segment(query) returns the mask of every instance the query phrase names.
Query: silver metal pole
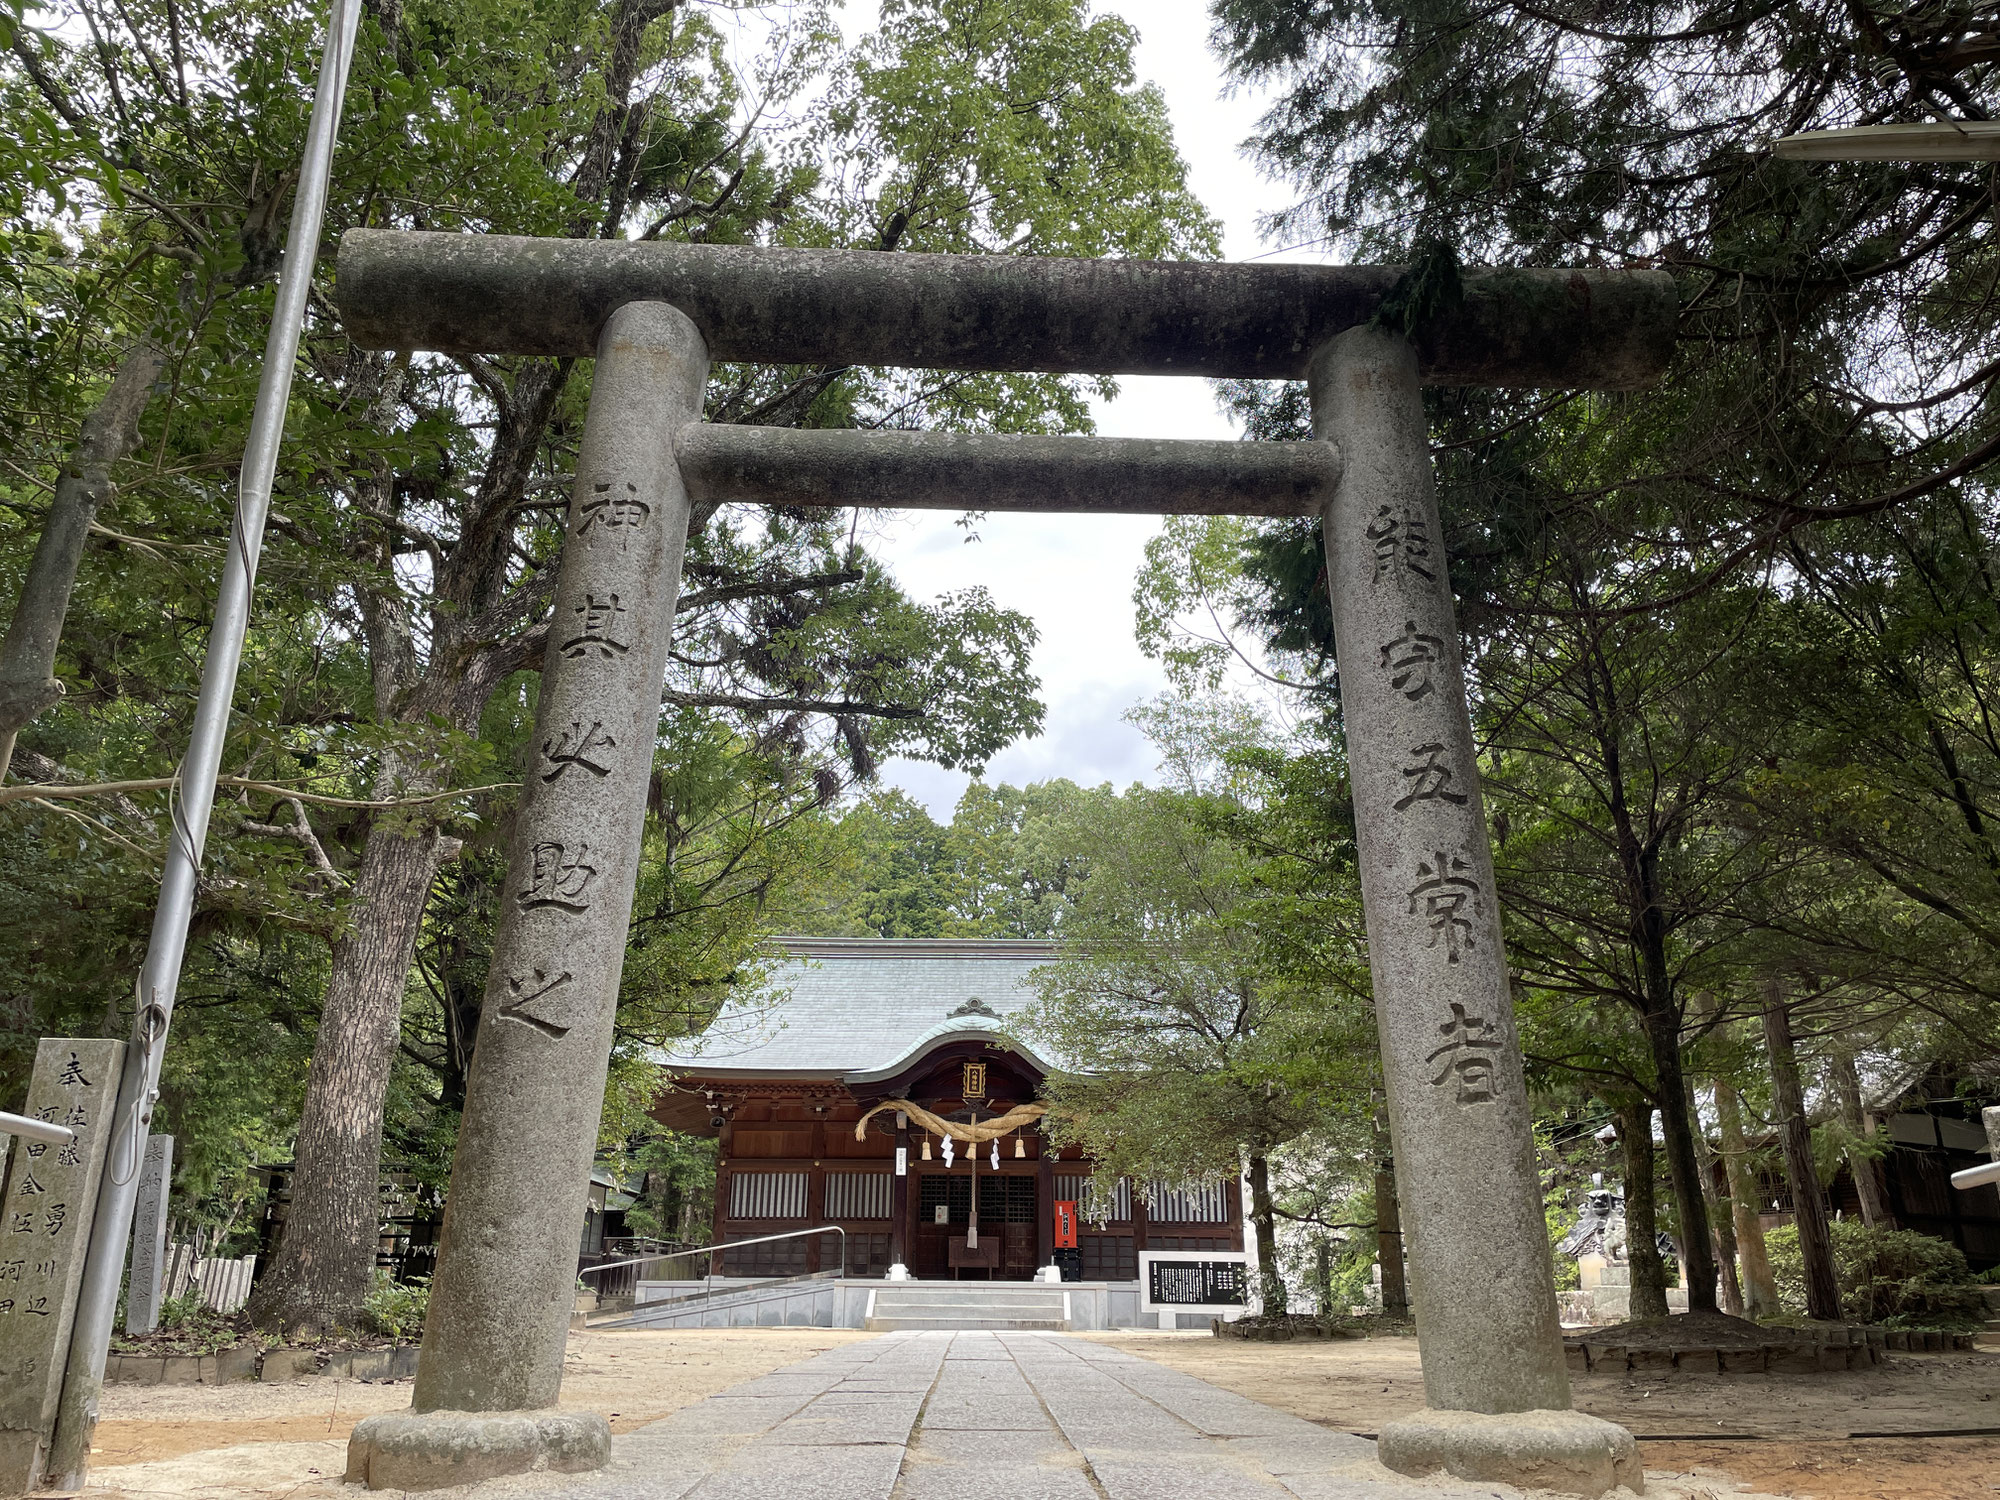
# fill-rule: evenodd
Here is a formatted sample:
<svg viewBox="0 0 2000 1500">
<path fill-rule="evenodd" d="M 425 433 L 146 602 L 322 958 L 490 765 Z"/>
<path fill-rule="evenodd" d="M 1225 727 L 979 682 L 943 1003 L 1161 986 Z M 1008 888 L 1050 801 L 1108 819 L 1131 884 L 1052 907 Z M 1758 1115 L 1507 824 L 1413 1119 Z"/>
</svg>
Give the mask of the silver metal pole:
<svg viewBox="0 0 2000 1500">
<path fill-rule="evenodd" d="M 119 1091 L 115 1129 L 95 1215 L 45 1482 L 50 1488 L 81 1488 L 87 1468 L 90 1438 L 121 1283 L 143 1152 L 157 1093 L 162 1054 L 175 999 L 251 606 L 252 592 L 321 229 L 341 108 L 354 47 L 361 0 L 334 0 L 253 416 L 240 474 L 239 495 L 187 753 L 182 766 L 160 894 L 141 975 L 133 1051 Z"/>
<path fill-rule="evenodd" d="M 75 1138 L 75 1132 L 68 1127 L 0 1111 L 0 1135 L 14 1135 L 39 1142 L 61 1145 L 66 1144 Z"/>
</svg>

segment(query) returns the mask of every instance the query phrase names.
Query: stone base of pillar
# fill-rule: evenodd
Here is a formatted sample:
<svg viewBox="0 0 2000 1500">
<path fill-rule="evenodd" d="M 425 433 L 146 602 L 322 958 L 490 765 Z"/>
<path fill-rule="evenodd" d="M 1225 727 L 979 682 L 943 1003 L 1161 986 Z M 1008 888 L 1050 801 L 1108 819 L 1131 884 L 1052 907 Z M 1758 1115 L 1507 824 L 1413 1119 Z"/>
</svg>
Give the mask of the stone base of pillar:
<svg viewBox="0 0 2000 1500">
<path fill-rule="evenodd" d="M 549 1409 L 508 1412 L 441 1411 L 392 1413 L 367 1417 L 356 1425 L 350 1438 L 345 1481 L 377 1490 L 427 1491 L 530 1471 L 581 1472 L 603 1468 L 610 1456 L 610 1433 L 606 1419 L 595 1412 Z"/>
<path fill-rule="evenodd" d="M 1425 1409 L 1407 1418 L 1384 1424 L 1378 1439 L 1378 1457 L 1387 1468 L 1418 1478 L 1443 1470 L 1466 1480 L 1497 1482 L 1567 1495 L 1597 1497 L 1622 1485 L 1636 1495 L 1644 1491 L 1643 1469 L 1634 1438 L 1624 1427 L 1575 1411 L 1541 1410 L 1495 1414 Z"/>
</svg>

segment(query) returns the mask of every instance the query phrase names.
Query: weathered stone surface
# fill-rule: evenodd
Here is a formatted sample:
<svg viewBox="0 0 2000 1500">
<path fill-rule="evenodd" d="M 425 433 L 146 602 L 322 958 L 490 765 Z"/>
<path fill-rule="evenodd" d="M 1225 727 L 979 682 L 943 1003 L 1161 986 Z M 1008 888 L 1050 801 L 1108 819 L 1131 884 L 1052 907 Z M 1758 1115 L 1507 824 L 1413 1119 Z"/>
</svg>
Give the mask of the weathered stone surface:
<svg viewBox="0 0 2000 1500">
<path fill-rule="evenodd" d="M 583 1220 L 628 929 L 689 508 L 672 453 L 673 430 L 698 416 L 709 363 L 700 335 L 682 313 L 658 303 L 631 303 L 610 318 L 599 348 L 544 662 L 530 764 L 516 824 L 413 1399 L 415 1411 L 516 1411 L 554 1406 L 573 1299 L 577 1226 Z"/>
<path fill-rule="evenodd" d="M 0 1495 L 18 1495 L 40 1486 L 56 1415 L 93 1215 L 105 1166 L 125 1044 L 111 1040 L 46 1038 L 40 1042 L 23 1113 L 72 1128 L 77 1138 L 63 1146 L 13 1137 L 0 1182 Z"/>
<path fill-rule="evenodd" d="M 1714 1374 L 1720 1372 L 1719 1351 L 1715 1349 L 1684 1349 L 1676 1352 L 1674 1359 L 1675 1367 L 1678 1371 L 1685 1373 Z"/>
<path fill-rule="evenodd" d="M 166 1206 L 171 1174 L 174 1136 L 156 1133 L 148 1136 L 136 1201 L 131 1235 L 130 1270 L 127 1291 L 126 1331 L 129 1336 L 150 1333 L 157 1327 L 166 1244 L 167 1223 Z"/>
<path fill-rule="evenodd" d="M 381 1414 L 362 1419 L 350 1435 L 346 1481 L 377 1489 L 429 1490 L 531 1471 L 581 1472 L 602 1467 L 611 1453 L 608 1422 L 598 1413 L 548 1410 L 495 1413 L 444 1411 Z"/>
<path fill-rule="evenodd" d="M 319 1357 L 314 1349 L 277 1348 L 266 1351 L 261 1363 L 260 1380 L 267 1382 L 282 1382 L 319 1374 Z"/>
<path fill-rule="evenodd" d="M 1493 1415 L 1461 1411 L 1427 1410 L 1382 1426 L 1377 1451 L 1384 1466 L 1418 1478 L 1444 1470 L 1462 1479 L 1505 1483 L 1562 1494 L 1595 1497 L 1622 1484 L 1638 1494 L 1644 1490 L 1643 1469 L 1634 1438 L 1623 1427 L 1573 1411 L 1530 1411 Z"/>
<path fill-rule="evenodd" d="M 252 1346 L 239 1346 L 219 1351 L 215 1358 L 215 1378 L 218 1383 L 229 1383 L 258 1378 L 258 1350 Z"/>
<path fill-rule="evenodd" d="M 1316 433 L 1341 449 L 1344 471 L 1324 525 L 1373 988 L 1428 1404 L 1435 1409 L 1493 1412 L 1568 1408 L 1570 1397 L 1521 1053 L 1510 997 L 1498 904 L 1445 561 L 1416 350 L 1400 335 L 1365 327 L 1345 331 L 1314 354 L 1309 377 Z"/>
<path fill-rule="evenodd" d="M 1762 1347 L 1752 1348 L 1725 1348 L 1718 1350 L 1718 1360 L 1722 1373 L 1764 1373 L 1767 1355 Z"/>
<path fill-rule="evenodd" d="M 1135 439 L 697 424 L 682 428 L 675 449 L 689 493 L 698 501 L 835 507 L 963 509 L 970 494 L 984 510 L 1085 513 L 1316 515 L 1339 477 L 1339 454 L 1327 443 Z"/>
<path fill-rule="evenodd" d="M 160 1383 L 163 1371 L 163 1356 L 108 1356 L 104 1379 L 106 1383 L 116 1382 L 149 1385 Z"/>
<path fill-rule="evenodd" d="M 1628 1365 L 1631 1372 L 1637 1374 L 1661 1373 L 1672 1371 L 1675 1367 L 1675 1352 L 1669 1348 L 1633 1347 L 1628 1352 Z"/>
<path fill-rule="evenodd" d="M 1818 1347 L 1811 1344 L 1773 1344 L 1764 1346 L 1766 1373 L 1816 1373 L 1821 1367 Z"/>
<path fill-rule="evenodd" d="M 1402 267 L 1200 263 L 860 252 L 352 230 L 340 242 L 336 295 L 348 335 L 369 348 L 589 356 L 614 309 L 639 300 L 673 304 L 693 319 L 717 360 L 888 365 L 958 369 L 1298 379 L 1317 345 L 1370 320 L 1404 273 Z M 1657 380 L 1674 348 L 1676 294 L 1664 272 L 1581 270 L 1468 270 L 1463 307 L 1419 337 L 1421 366 L 1427 384 L 1636 388 Z"/>
<path fill-rule="evenodd" d="M 1566 1344 L 1564 1353 L 1566 1369 L 1573 1375 L 1582 1374 L 1589 1372 L 1588 1348 L 1582 1344 Z"/>
</svg>

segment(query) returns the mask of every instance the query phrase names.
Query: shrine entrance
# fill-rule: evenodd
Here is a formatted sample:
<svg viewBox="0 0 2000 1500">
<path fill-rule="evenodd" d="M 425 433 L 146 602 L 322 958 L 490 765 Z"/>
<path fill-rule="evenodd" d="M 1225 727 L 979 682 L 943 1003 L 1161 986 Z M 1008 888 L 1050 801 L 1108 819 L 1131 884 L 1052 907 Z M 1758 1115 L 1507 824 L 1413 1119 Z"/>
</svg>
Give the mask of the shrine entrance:
<svg viewBox="0 0 2000 1500">
<path fill-rule="evenodd" d="M 546 1411 L 560 1393 L 575 1242 L 607 1074 L 685 541 L 698 506 L 752 504 L 1314 517 L 1323 537 L 1377 1025 L 1429 1411 L 1383 1426 L 1383 1460 L 1419 1472 L 1432 1443 L 1521 1463 L 1586 1451 L 1636 1467 L 1631 1435 L 1573 1412 L 1424 402 L 1426 385 L 1629 390 L 1657 380 L 1676 345 L 1677 292 L 1664 271 L 1074 261 L 354 230 L 341 239 L 337 299 L 346 333 L 365 349 L 596 358 L 529 753 L 450 1188 L 451 1196 L 410 1418 L 356 1428 L 349 1469 L 366 1474 L 379 1441 L 463 1449 L 465 1414 Z M 711 360 L 1053 374 L 1164 375 L 1306 382 L 1313 440 L 1225 443 L 746 427 L 702 421 Z M 986 1152 L 1040 1115 L 1028 1102 L 997 1118 L 998 1086 L 987 1079 L 980 1126 L 957 1127 L 909 1093 L 882 1097 L 899 1139 L 942 1132 Z M 971 1114 L 981 1099 L 969 1080 L 937 1089 Z M 1053 1163 L 1041 1157 L 1037 1196 L 1046 1207 Z M 496 1415 L 491 1432 L 519 1432 L 519 1417 Z M 966 1250 L 980 1203 L 968 1186 Z M 996 1035 L 988 1062 L 1018 1055 Z M 1533 1423 L 1467 1421 L 1529 1412 Z M 546 1460 L 538 1438 L 518 1466 Z"/>
<path fill-rule="evenodd" d="M 903 1215 L 897 1226 L 910 1272 L 920 1280 L 1032 1280 L 1038 1268 L 1049 1263 L 1052 1238 L 1054 1156 L 1034 1119 L 982 1141 L 963 1138 L 1035 1109 L 1044 1072 L 1034 1061 L 994 1040 L 946 1043 L 897 1075 L 871 1084 L 868 1099 L 884 1111 L 874 1118 L 889 1124 L 891 1103 L 916 1107 L 896 1112 L 907 1122 L 896 1127 L 914 1181 L 904 1196 Z"/>
<path fill-rule="evenodd" d="M 919 1173 L 916 1195 L 916 1222 L 911 1239 L 911 1271 L 920 1280 L 1032 1280 L 1038 1265 L 1037 1228 L 1042 1216 L 1038 1209 L 1038 1181 L 1033 1167 L 998 1172 L 962 1162 L 955 1170 Z M 970 1231 L 977 1229 L 977 1245 L 970 1243 Z"/>
</svg>

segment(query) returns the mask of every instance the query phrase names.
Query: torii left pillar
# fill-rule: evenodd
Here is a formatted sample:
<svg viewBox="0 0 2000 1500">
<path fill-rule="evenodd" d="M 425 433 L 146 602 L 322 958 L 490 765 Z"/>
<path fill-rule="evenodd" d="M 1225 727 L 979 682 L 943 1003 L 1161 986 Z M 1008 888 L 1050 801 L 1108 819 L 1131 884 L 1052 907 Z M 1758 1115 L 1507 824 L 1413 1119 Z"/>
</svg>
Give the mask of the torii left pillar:
<svg viewBox="0 0 2000 1500">
<path fill-rule="evenodd" d="M 710 361 L 702 335 L 682 313 L 660 302 L 630 302 L 611 315 L 601 338 L 545 654 L 531 763 L 515 831 L 410 1413 L 370 1416 L 353 1430 L 346 1479 L 376 1488 L 432 1489 L 535 1468 L 572 1472 L 602 1467 L 610 1451 L 608 1422 L 598 1413 L 556 1409 L 582 1223 L 606 1077 L 690 504 L 672 451 L 675 428 L 698 419 Z"/>
</svg>

